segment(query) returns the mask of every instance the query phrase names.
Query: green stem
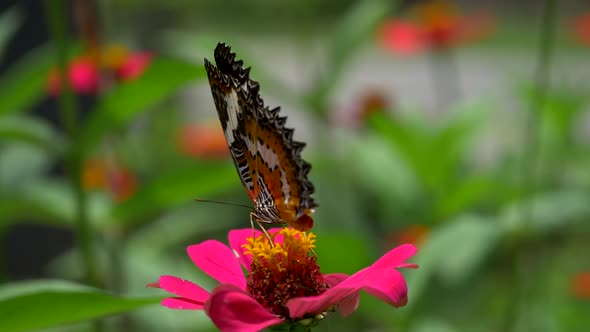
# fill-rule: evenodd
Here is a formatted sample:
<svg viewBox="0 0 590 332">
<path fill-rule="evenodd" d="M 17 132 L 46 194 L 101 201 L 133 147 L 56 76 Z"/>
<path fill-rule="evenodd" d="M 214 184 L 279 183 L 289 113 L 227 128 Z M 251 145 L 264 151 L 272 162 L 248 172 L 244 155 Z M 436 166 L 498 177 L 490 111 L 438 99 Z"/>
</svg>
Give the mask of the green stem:
<svg viewBox="0 0 590 332">
<path fill-rule="evenodd" d="M 509 306 L 505 330 L 527 330 L 526 326 L 520 326 L 516 323 L 518 319 L 517 313 L 521 312 L 522 316 L 520 321 L 524 324 L 528 322 L 526 309 L 528 296 L 532 285 L 528 282 L 531 272 L 527 267 L 528 255 L 534 248 L 533 234 L 531 225 L 534 217 L 534 204 L 532 199 L 537 190 L 537 183 L 540 165 L 539 160 L 540 144 L 539 139 L 539 129 L 546 98 L 550 85 L 550 69 L 554 46 L 554 36 L 558 7 L 556 0 L 544 0 L 540 30 L 540 40 L 538 48 L 538 56 L 534 76 L 536 98 L 534 98 L 529 111 L 526 115 L 523 146 L 523 159 L 521 164 L 522 188 L 520 200 L 522 205 L 521 210 L 523 227 L 521 233 L 517 234 L 515 241 L 515 251 L 512 270 L 513 274 L 514 299 L 511 300 L 513 304 Z"/>
<path fill-rule="evenodd" d="M 78 241 L 82 255 L 82 262 L 85 272 L 85 279 L 88 284 L 97 287 L 101 284 L 97 271 L 96 257 L 94 251 L 92 230 L 89 224 L 86 197 L 82 184 L 82 169 L 84 154 L 78 143 L 79 142 L 78 117 L 77 105 L 73 95 L 67 75 L 68 49 L 66 26 L 65 6 L 63 0 L 47 0 L 48 20 L 51 34 L 56 50 L 56 58 L 60 79 L 60 95 L 59 102 L 61 119 L 70 144 L 65 157 L 72 187 L 75 197 L 75 213 Z"/>
<path fill-rule="evenodd" d="M 547 92 L 550 85 L 550 68 L 553 51 L 555 24 L 557 13 L 557 4 L 555 0 L 544 0 L 543 15 L 541 24 L 540 39 L 537 62 L 534 75 L 535 89 L 535 95 L 526 119 L 524 134 L 524 156 L 522 164 L 522 199 L 530 198 L 535 192 L 537 188 L 537 180 L 540 166 L 538 161 L 540 148 L 539 139 L 538 141 L 540 123 L 544 107 Z M 524 222 L 529 225 L 531 221 L 533 208 L 533 204 L 524 204 L 522 213 Z"/>
</svg>

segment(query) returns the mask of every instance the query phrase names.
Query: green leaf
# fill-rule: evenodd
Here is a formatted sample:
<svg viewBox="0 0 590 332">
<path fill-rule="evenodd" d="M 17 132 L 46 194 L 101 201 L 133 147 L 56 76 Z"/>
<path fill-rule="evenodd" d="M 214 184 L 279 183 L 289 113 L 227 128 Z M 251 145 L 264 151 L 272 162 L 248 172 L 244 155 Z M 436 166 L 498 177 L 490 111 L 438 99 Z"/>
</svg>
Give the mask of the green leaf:
<svg viewBox="0 0 590 332">
<path fill-rule="evenodd" d="M 420 196 L 423 189 L 413 169 L 408 166 L 407 162 L 380 137 L 373 135 L 361 135 L 350 140 L 346 145 L 350 147 L 347 161 L 351 172 L 349 176 L 353 179 L 360 179 L 354 182 L 359 188 L 375 197 L 388 218 L 412 206 Z"/>
<path fill-rule="evenodd" d="M 502 234 L 500 228 L 490 220 L 472 215 L 467 215 L 435 228 L 427 238 L 424 244 L 413 261 L 421 267 L 417 272 L 408 275 L 409 292 L 414 298 L 419 298 L 434 274 L 440 276 L 444 282 L 454 285 L 460 284 L 472 275 L 497 243 Z M 412 300 L 409 305 L 418 302 Z"/>
<path fill-rule="evenodd" d="M 20 142 L 11 142 L 13 143 L 0 146 L 0 193 L 11 193 L 17 188 L 21 187 L 29 181 L 42 177 L 50 166 L 52 161 L 51 155 L 46 151 L 34 146 Z"/>
<path fill-rule="evenodd" d="M 120 127 L 134 118 L 138 114 L 173 94 L 181 87 L 195 79 L 207 77 L 204 66 L 198 66 L 177 60 L 162 58 L 155 58 L 143 75 L 136 80 L 118 85 L 102 98 L 89 119 L 85 129 L 82 134 L 82 144 L 87 150 L 95 146 L 107 131 Z"/>
<path fill-rule="evenodd" d="M 13 332 L 28 331 L 59 326 L 131 311 L 139 308 L 158 303 L 162 298 L 120 298 L 99 290 L 76 284 L 63 281 L 43 280 L 4 284 L 0 288 L 0 317 L 4 317 L 0 321 L 0 330 Z"/>
<path fill-rule="evenodd" d="M 228 163 L 207 163 L 185 168 L 169 171 L 143 187 L 127 201 L 115 207 L 114 214 L 116 220 L 124 224 L 131 225 L 142 219 L 166 209 L 197 198 L 207 197 L 239 185 L 234 166 Z"/>
<path fill-rule="evenodd" d="M 24 183 L 18 187 L 6 192 L 0 193 L 0 228 L 14 222 L 25 220 L 29 222 L 33 221 L 65 227 L 69 227 L 74 224 L 75 216 L 75 207 L 74 196 L 69 185 L 65 182 L 56 180 L 36 179 Z M 104 223 L 109 215 L 111 203 L 105 195 L 98 193 L 87 193 L 88 197 L 88 208 L 89 218 L 92 224 Z"/>
<path fill-rule="evenodd" d="M 20 115 L 13 116 L 0 117 L 0 140 L 8 140 L 24 142 L 30 144 L 44 148 L 53 153 L 61 153 L 65 143 L 63 137 L 54 131 L 50 125 L 44 121 L 32 117 Z"/>
<path fill-rule="evenodd" d="M 180 244 L 189 243 L 193 243 L 195 239 L 203 237 L 204 234 L 226 234 L 228 230 L 239 225 L 242 227 L 250 227 L 248 212 L 244 213 L 242 208 L 229 206 L 225 208 L 215 204 L 198 204 L 190 200 L 178 207 L 164 212 L 161 216 L 150 222 L 149 226 L 135 229 L 130 235 L 127 240 L 127 247 L 141 247 L 143 250 L 160 252 L 172 247 L 175 252 Z"/>
<path fill-rule="evenodd" d="M 6 114 L 12 112 L 22 112 L 27 110 L 29 106 L 38 100 L 44 94 L 44 88 L 48 73 L 53 61 L 53 55 L 49 47 L 44 47 L 31 52 L 24 57 L 0 78 L 0 115 Z"/>
<path fill-rule="evenodd" d="M 451 216 L 474 207 L 475 204 L 480 203 L 484 201 L 488 202 L 490 197 L 492 197 L 497 192 L 500 185 L 498 182 L 490 178 L 475 176 L 458 182 L 451 188 L 435 202 L 435 213 L 437 217 L 437 220 L 443 220 Z"/>
<path fill-rule="evenodd" d="M 469 278 L 479 265 L 483 263 L 486 257 L 495 246 L 500 238 L 501 233 L 496 225 L 490 220 L 475 216 L 465 216 L 459 218 L 445 227 L 441 228 L 427 240 L 427 243 L 424 251 L 434 250 L 438 256 L 438 273 L 444 281 L 455 285 L 460 283 Z M 460 248 L 456 247 L 460 244 Z"/>
<path fill-rule="evenodd" d="M 366 245 L 358 235 L 354 234 L 347 234 L 343 233 L 339 234 L 328 233 L 324 234 L 319 233 L 318 236 L 317 246 L 314 250 L 318 258 L 318 263 L 321 268 L 323 273 L 345 273 L 352 274 L 366 267 L 370 264 L 369 255 Z M 338 250 L 333 249 L 338 247 Z"/>
<path fill-rule="evenodd" d="M 393 119 L 389 115 L 382 113 L 374 113 L 367 120 L 368 125 L 392 147 L 393 153 L 398 153 L 405 163 L 413 170 L 420 180 L 425 185 L 433 186 L 433 182 L 430 169 L 434 168 L 433 161 L 437 159 L 431 154 L 432 150 L 431 146 L 434 134 L 432 128 L 425 127 L 423 120 L 400 118 Z"/>
<path fill-rule="evenodd" d="M 426 317 L 419 320 L 414 328 L 411 329 L 411 332 L 455 332 L 458 330 L 454 328 L 447 321 L 439 320 L 433 317 Z"/>
<path fill-rule="evenodd" d="M 22 15 L 14 7 L 4 11 L 4 12 L 0 18 L 0 60 L 4 59 L 3 58 L 4 52 L 5 47 L 9 41 L 9 39 L 16 30 L 16 29 L 20 27 L 22 23 Z"/>
<path fill-rule="evenodd" d="M 560 228 L 567 227 L 571 224 L 587 222 L 590 211 L 590 196 L 587 192 L 571 190 L 563 190 L 554 192 L 540 194 L 530 199 L 517 203 L 511 205 L 505 208 L 499 217 L 500 225 L 506 232 L 518 232 L 531 225 L 535 230 L 543 232 L 550 232 Z M 531 219 L 526 221 L 523 218 L 523 203 L 532 208 Z"/>
</svg>

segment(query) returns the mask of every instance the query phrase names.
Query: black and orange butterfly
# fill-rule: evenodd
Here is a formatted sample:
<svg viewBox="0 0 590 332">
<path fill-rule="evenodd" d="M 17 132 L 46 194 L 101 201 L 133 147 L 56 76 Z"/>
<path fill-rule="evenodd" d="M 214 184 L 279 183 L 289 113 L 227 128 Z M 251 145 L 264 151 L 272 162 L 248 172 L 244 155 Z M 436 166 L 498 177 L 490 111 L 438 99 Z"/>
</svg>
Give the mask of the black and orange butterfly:
<svg viewBox="0 0 590 332">
<path fill-rule="evenodd" d="M 317 205 L 312 197 L 314 188 L 308 177 L 311 166 L 301 158 L 300 154 L 305 144 L 292 140 L 293 130 L 285 127 L 286 117 L 279 115 L 279 107 L 270 109 L 265 105 L 259 94 L 260 87 L 258 82 L 249 78 L 250 68 L 244 68 L 242 60 L 237 61 L 229 46 L 219 42 L 214 52 L 215 66 L 205 59 L 205 65 L 214 101 L 229 149 L 240 178 L 244 187 L 255 206 L 250 218 L 261 224 L 286 224 L 303 232 L 313 227 L 313 220 L 310 216 Z"/>
</svg>

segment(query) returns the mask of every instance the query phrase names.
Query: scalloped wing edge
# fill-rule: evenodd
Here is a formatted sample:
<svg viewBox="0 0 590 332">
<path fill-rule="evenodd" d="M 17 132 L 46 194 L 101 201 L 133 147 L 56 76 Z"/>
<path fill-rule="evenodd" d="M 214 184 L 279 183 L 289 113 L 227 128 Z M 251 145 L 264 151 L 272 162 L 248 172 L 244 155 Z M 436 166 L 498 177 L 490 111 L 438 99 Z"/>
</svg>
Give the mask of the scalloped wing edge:
<svg viewBox="0 0 590 332">
<path fill-rule="evenodd" d="M 255 107 L 258 119 L 263 119 L 268 121 L 274 126 L 292 155 L 292 159 L 295 164 L 298 181 L 300 185 L 300 207 L 307 209 L 312 209 L 318 206 L 314 199 L 311 195 L 316 191 L 308 176 L 312 166 L 301 158 L 301 152 L 306 145 L 304 142 L 293 141 L 293 137 L 294 129 L 285 127 L 287 116 L 279 116 L 280 111 L 280 107 L 276 107 L 272 109 L 265 105 L 259 93 L 260 89 L 260 84 L 250 78 L 250 73 L 251 67 L 244 68 L 243 64 L 243 60 L 236 60 L 236 54 L 230 50 L 232 48 L 224 43 L 218 43 L 214 52 L 214 56 L 217 67 L 216 69 L 206 58 L 205 63 L 208 72 L 213 68 L 217 78 L 229 87 L 233 85 L 240 97 Z M 301 214 L 305 211 L 297 211 Z"/>
</svg>

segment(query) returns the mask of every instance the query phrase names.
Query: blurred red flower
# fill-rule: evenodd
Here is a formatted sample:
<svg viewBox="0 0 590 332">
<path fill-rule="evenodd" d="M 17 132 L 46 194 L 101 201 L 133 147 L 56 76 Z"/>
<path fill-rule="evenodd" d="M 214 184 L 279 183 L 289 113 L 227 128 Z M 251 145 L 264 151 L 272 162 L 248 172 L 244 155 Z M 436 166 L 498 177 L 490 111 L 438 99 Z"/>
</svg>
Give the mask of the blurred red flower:
<svg viewBox="0 0 590 332">
<path fill-rule="evenodd" d="M 415 7 L 413 12 L 415 17 L 413 21 L 398 19 L 390 19 L 378 28 L 378 41 L 387 50 L 402 54 L 413 54 L 430 49 L 444 49 L 480 39 L 490 34 L 493 28 L 493 22 L 491 16 L 486 13 L 481 13 L 468 15 L 462 15 L 456 6 L 449 1 L 435 0 Z"/>
<path fill-rule="evenodd" d="M 577 42 L 581 43 L 581 44 L 586 46 L 590 46 L 590 13 L 584 13 L 574 18 L 572 26 L 572 31 L 573 35 Z"/>
<path fill-rule="evenodd" d="M 136 191 L 137 187 L 137 180 L 134 174 L 128 169 L 121 167 L 109 166 L 104 160 L 98 159 L 94 159 L 86 162 L 83 169 L 82 176 L 82 182 L 84 189 L 89 191 L 102 190 L 106 189 L 110 192 L 111 196 L 115 202 L 120 203 L 125 201 L 131 197 Z"/>
<path fill-rule="evenodd" d="M 217 159 L 227 158 L 229 155 L 229 151 L 222 128 L 216 123 L 212 124 L 189 124 L 180 128 L 177 138 L 178 149 L 184 154 L 190 156 L 202 158 Z"/>
<path fill-rule="evenodd" d="M 145 52 L 130 53 L 126 47 L 117 44 L 108 46 L 97 51 L 90 51 L 80 56 L 73 58 L 68 64 L 66 70 L 68 80 L 74 93 L 81 94 L 98 94 L 101 84 L 101 75 L 105 75 L 105 77 L 113 77 L 119 81 L 129 81 L 138 78 L 148 67 L 153 57 L 153 53 Z M 54 67 L 50 70 L 47 80 L 46 87 L 48 94 L 55 97 L 61 93 L 61 84 L 58 69 Z"/>
<path fill-rule="evenodd" d="M 137 181 L 135 176 L 130 170 L 123 168 L 115 169 L 108 172 L 107 176 L 109 183 L 108 183 L 111 194 L 115 202 L 119 203 L 123 202 L 127 200 L 136 192 L 137 186 Z"/>
<path fill-rule="evenodd" d="M 576 274 L 572 277 L 570 285 L 570 291 L 573 296 L 577 298 L 584 299 L 590 299 L 590 271 L 585 271 Z"/>
</svg>

